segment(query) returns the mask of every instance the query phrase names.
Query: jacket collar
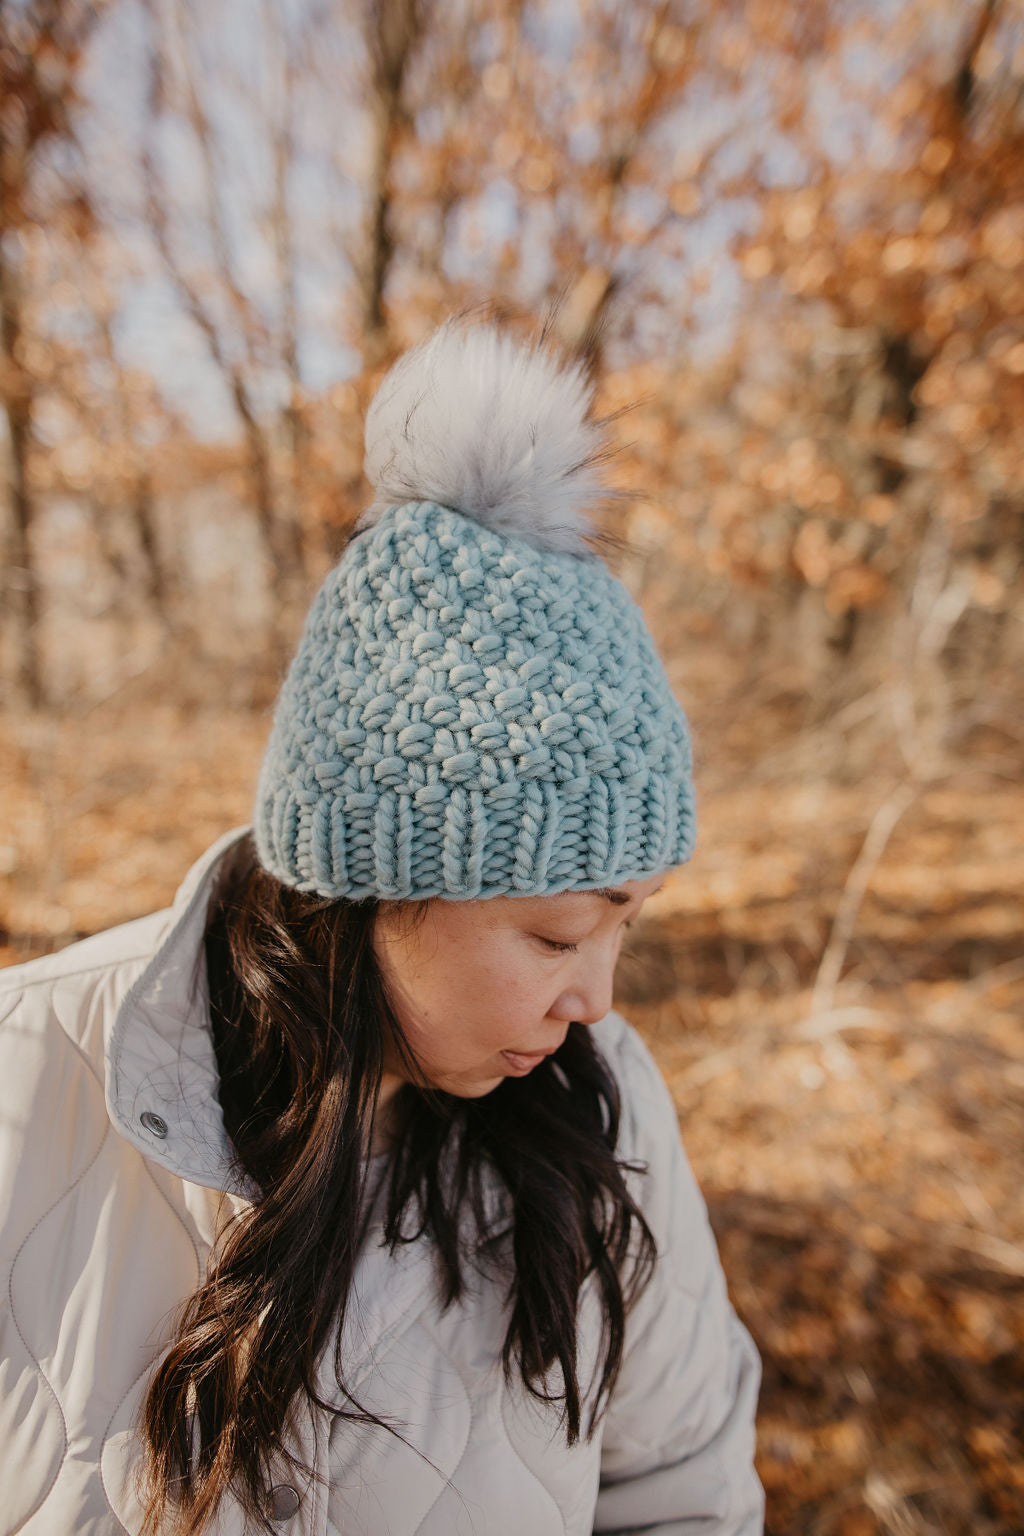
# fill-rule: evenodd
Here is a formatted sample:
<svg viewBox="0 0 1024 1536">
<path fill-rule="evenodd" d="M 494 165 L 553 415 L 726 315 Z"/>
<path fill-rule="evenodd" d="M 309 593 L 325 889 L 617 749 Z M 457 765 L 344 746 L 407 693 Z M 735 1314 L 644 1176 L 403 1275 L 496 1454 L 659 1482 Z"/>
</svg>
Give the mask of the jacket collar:
<svg viewBox="0 0 1024 1536">
<path fill-rule="evenodd" d="M 242 826 L 223 836 L 191 867 L 170 908 L 170 925 L 154 954 L 119 1004 L 107 1044 L 105 1093 L 109 1115 L 117 1131 L 144 1155 L 180 1177 L 206 1187 L 254 1199 L 258 1193 L 251 1181 L 237 1172 L 218 1097 L 219 1075 L 210 1031 L 207 980 L 203 940 L 209 898 L 222 869 L 250 829 Z"/>
<path fill-rule="evenodd" d="M 203 941 L 209 900 L 217 881 L 250 828 L 241 827 L 219 839 L 189 871 L 169 911 L 170 924 L 153 955 L 119 1004 L 106 1050 L 106 1095 L 108 1111 L 117 1131 L 148 1158 L 184 1180 L 251 1201 L 259 1199 L 260 1189 L 236 1166 L 218 1098 L 219 1076 L 209 1024 L 208 988 Z M 347 1307 L 342 1348 L 347 1380 L 362 1382 L 381 1344 L 404 1330 L 435 1301 L 431 1245 L 418 1242 L 401 1244 L 384 1262 L 372 1264 L 357 1283 L 352 1305 Z M 318 1387 L 325 1400 L 333 1400 L 338 1392 L 333 1349 L 326 1350 L 318 1370 Z M 155 1115 L 164 1135 L 150 1130 Z"/>
<path fill-rule="evenodd" d="M 259 1199 L 260 1189 L 236 1166 L 218 1098 L 219 1076 L 209 1023 L 209 1001 L 203 941 L 209 900 L 216 883 L 251 828 L 240 827 L 222 837 L 191 867 L 167 915 L 170 923 L 153 954 L 118 1006 L 106 1050 L 106 1102 L 115 1129 L 144 1155 L 182 1179 L 250 1201 Z M 386 1345 L 437 1302 L 432 1245 L 424 1242 L 401 1243 L 385 1256 L 378 1224 L 366 1270 L 358 1271 L 340 1345 L 349 1390 L 358 1389 Z M 318 1369 L 318 1389 L 323 1399 L 344 1406 L 351 1400 L 339 1391 L 332 1348 L 325 1350 Z M 491 1185 L 492 1215 L 511 1219 L 507 1192 Z M 471 1272 L 466 1278 L 468 1288 L 479 1284 Z"/>
</svg>

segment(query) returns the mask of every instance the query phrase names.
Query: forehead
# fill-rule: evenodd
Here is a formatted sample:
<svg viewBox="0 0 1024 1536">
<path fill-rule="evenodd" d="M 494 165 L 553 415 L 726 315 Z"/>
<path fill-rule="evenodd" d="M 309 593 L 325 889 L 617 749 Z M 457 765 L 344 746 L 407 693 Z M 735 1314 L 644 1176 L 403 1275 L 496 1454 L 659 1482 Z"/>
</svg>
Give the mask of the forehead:
<svg viewBox="0 0 1024 1536">
<path fill-rule="evenodd" d="M 603 885 L 593 891 L 558 891 L 549 899 L 555 902 L 581 902 L 585 900 L 610 903 L 614 906 L 628 906 L 630 902 L 644 902 L 648 896 L 661 889 L 665 882 L 665 875 L 661 874 L 650 874 L 641 880 L 617 880 L 616 885 Z"/>
<path fill-rule="evenodd" d="M 377 922 L 385 928 L 403 924 L 410 919 L 417 928 L 430 914 L 432 927 L 447 932 L 472 931 L 479 927 L 501 926 L 509 920 L 539 913 L 586 918 L 640 903 L 661 888 L 665 879 L 664 872 L 643 879 L 618 881 L 615 886 L 580 891 L 575 890 L 539 895 L 511 895 L 465 900 L 452 900 L 439 896 L 414 903 L 381 903 Z"/>
<path fill-rule="evenodd" d="M 659 873 L 652 876 L 640 879 L 619 881 L 615 886 L 602 887 L 590 890 L 572 890 L 531 897 L 511 897 L 507 899 L 522 903 L 530 902 L 547 904 L 567 910 L 613 906 L 618 907 L 640 902 L 662 888 L 666 874 Z"/>
</svg>

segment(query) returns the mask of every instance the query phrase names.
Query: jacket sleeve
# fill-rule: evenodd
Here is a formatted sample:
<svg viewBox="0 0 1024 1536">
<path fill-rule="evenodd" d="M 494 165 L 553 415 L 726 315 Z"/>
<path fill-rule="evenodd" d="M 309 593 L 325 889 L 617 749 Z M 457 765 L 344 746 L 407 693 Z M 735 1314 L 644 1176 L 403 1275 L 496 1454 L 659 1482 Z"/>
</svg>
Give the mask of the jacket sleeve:
<svg viewBox="0 0 1024 1536">
<path fill-rule="evenodd" d="M 674 1105 L 652 1057 L 633 1030 L 628 1029 L 619 1046 L 619 1078 L 623 1096 L 623 1152 L 648 1164 L 633 1185 L 659 1248 L 654 1274 L 628 1317 L 623 1365 L 604 1419 L 600 1486 L 593 1531 L 624 1536 L 640 1532 L 669 1536 L 761 1536 L 764 1514 L 763 1493 L 753 1465 L 755 1414 L 761 1364 L 754 1344 L 732 1309 L 704 1202 L 681 1145 Z"/>
</svg>

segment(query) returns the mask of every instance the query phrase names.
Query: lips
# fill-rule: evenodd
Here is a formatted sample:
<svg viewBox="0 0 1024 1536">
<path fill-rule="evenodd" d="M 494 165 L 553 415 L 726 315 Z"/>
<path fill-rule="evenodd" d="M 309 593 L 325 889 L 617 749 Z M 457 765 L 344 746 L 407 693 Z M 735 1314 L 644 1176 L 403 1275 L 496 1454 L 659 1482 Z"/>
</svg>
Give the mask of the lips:
<svg viewBox="0 0 1024 1536">
<path fill-rule="evenodd" d="M 504 1050 L 500 1053 L 503 1060 L 509 1068 L 512 1075 L 524 1075 L 535 1068 L 553 1052 L 547 1051 L 524 1053 Z"/>
</svg>

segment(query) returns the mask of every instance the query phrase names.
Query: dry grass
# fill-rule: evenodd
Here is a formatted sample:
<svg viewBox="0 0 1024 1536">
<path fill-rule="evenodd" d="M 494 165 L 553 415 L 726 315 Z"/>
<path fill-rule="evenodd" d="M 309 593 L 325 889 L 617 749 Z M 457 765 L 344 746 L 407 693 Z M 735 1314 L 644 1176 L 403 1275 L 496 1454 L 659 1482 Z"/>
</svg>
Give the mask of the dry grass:
<svg viewBox="0 0 1024 1536">
<path fill-rule="evenodd" d="M 999 756 L 978 751 L 915 789 L 866 862 L 865 837 L 895 784 L 883 775 L 808 770 L 808 749 L 768 705 L 749 713 L 744 733 L 761 732 L 756 759 L 739 740 L 703 779 L 701 847 L 692 865 L 672 879 L 639 929 L 620 970 L 620 1005 L 649 1037 L 679 1105 L 687 1146 L 707 1195 L 732 1290 L 765 1358 L 759 1455 L 773 1536 L 1010 1536 L 1024 1530 L 1024 1209 L 1019 1172 L 1024 1154 L 1024 965 L 1021 960 L 1020 897 L 1024 873 L 1024 797 Z M 88 713 L 12 718 L 0 762 L 6 789 L 2 961 L 12 963 L 167 902 L 190 862 L 220 832 L 246 818 L 268 719 L 247 703 L 182 704 L 171 666 L 163 677 L 150 673 Z M 822 961 L 846 892 L 849 922 L 839 935 L 841 964 L 822 987 Z"/>
</svg>

